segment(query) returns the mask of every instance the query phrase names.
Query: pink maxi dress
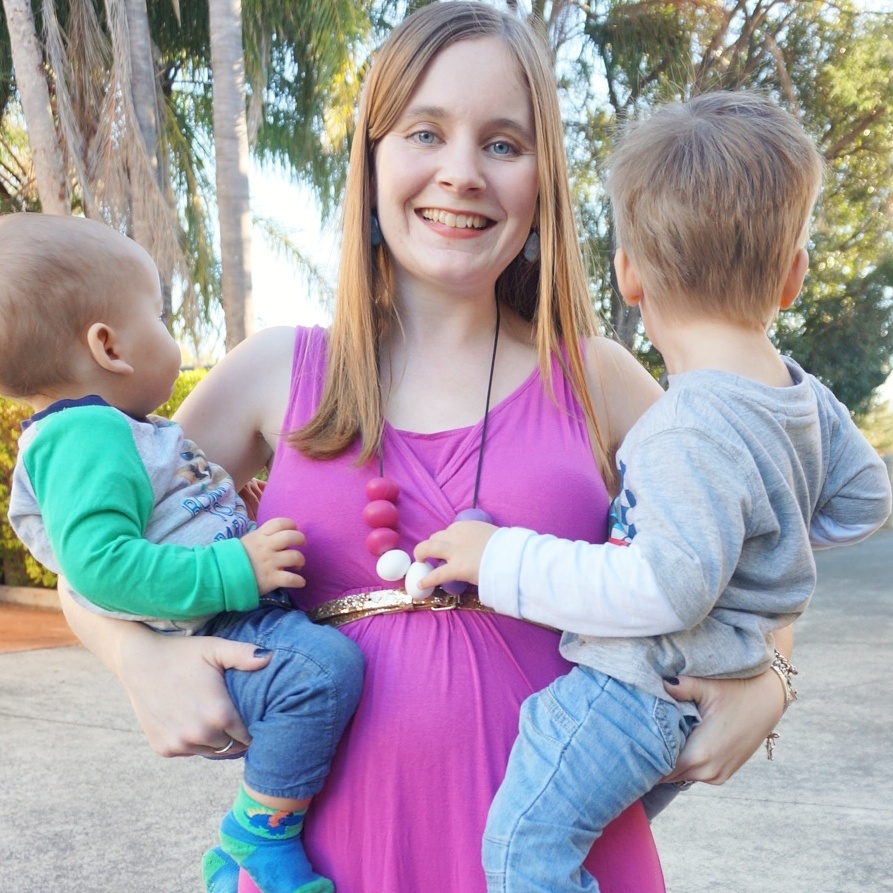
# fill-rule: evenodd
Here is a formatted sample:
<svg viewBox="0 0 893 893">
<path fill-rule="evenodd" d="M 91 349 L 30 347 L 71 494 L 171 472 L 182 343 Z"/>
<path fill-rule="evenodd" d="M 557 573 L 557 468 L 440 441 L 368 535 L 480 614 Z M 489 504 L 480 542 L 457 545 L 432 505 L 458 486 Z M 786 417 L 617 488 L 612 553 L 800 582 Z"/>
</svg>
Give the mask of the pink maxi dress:
<svg viewBox="0 0 893 893">
<path fill-rule="evenodd" d="M 342 741 L 324 789 L 311 806 L 305 825 L 306 850 L 315 869 L 335 882 L 337 893 L 486 893 L 480 855 L 482 834 L 490 801 L 503 776 L 522 701 L 570 667 L 559 655 L 557 633 L 519 620 L 472 610 L 377 615 L 341 627 L 363 650 L 367 663 L 363 700 Z M 515 392 L 490 410 L 478 503 L 498 524 L 523 526 L 564 537 L 604 541 L 609 500 L 593 459 L 582 412 L 555 364 L 554 377 L 557 403 L 550 400 L 536 370 Z M 334 461 L 308 461 L 282 440 L 275 456 L 258 519 L 291 516 L 306 536 L 306 588 L 292 593 L 297 606 L 307 609 L 344 594 L 385 588 L 364 545 L 369 528 L 362 519 L 367 481 L 378 474 L 378 462 L 355 467 L 355 451 Z M 383 444 L 384 473 L 399 483 L 400 547 L 411 553 L 416 543 L 452 521 L 457 511 L 471 506 L 482 423 L 470 428 L 425 435 L 386 428 Z M 655 846 L 641 806 L 637 803 L 611 824 L 594 848 L 588 863 L 604 893 L 662 893 L 665 887 Z M 297 329 L 290 407 L 283 430 L 296 430 L 310 417 L 320 398 L 326 359 L 325 329 Z M 239 893 L 254 893 L 256 886 L 243 873 Z M 482 414 L 486 383 L 481 381 Z"/>
</svg>

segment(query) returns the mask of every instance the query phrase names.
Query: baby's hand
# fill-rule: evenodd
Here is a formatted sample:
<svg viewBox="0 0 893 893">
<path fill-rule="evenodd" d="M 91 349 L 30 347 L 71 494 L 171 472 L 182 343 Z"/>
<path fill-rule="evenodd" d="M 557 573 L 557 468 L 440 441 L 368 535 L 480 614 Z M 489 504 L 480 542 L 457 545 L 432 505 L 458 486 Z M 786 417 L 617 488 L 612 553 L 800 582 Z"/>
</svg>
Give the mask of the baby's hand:
<svg viewBox="0 0 893 893">
<path fill-rule="evenodd" d="M 285 518 L 275 518 L 269 520 L 255 530 L 241 538 L 241 542 L 246 550 L 257 582 L 259 595 L 263 595 L 280 587 L 290 587 L 299 588 L 305 586 L 305 579 L 294 571 L 303 567 L 304 557 L 297 547 L 305 545 L 305 536 L 297 530 L 293 521 Z"/>
<path fill-rule="evenodd" d="M 477 584 L 482 556 L 487 543 L 498 528 L 494 525 L 479 521 L 460 521 L 452 524 L 447 528 L 434 534 L 428 539 L 418 544 L 414 551 L 414 556 L 417 561 L 423 561 L 430 558 L 438 559 L 444 562 L 419 581 L 420 588 L 435 587 L 451 581 L 459 581 Z"/>
</svg>

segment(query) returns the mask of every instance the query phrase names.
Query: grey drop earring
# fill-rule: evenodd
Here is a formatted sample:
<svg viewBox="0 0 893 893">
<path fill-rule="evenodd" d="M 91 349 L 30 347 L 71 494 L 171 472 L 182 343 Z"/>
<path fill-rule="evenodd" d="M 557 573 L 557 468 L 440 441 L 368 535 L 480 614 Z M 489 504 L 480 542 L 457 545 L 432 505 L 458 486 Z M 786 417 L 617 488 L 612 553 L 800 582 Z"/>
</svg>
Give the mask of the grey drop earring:
<svg viewBox="0 0 893 893">
<path fill-rule="evenodd" d="M 540 242 L 538 233 L 532 229 L 524 244 L 522 253 L 526 261 L 530 263 L 534 263 L 540 259 Z"/>
<path fill-rule="evenodd" d="M 383 242 L 383 235 L 376 212 L 372 212 L 370 216 L 370 239 L 373 247 L 379 247 Z"/>
</svg>

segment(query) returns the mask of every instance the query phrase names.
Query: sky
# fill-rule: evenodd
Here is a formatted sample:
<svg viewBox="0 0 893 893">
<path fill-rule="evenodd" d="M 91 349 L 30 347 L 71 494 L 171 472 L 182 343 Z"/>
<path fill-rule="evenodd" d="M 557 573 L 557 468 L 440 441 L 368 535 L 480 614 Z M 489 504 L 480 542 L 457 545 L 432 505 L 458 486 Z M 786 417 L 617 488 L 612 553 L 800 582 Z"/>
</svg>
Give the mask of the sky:
<svg viewBox="0 0 893 893">
<path fill-rule="evenodd" d="M 280 176 L 255 169 L 251 173 L 251 193 L 252 213 L 256 216 L 274 219 L 286 228 L 291 238 L 326 274 L 327 280 L 333 285 L 336 277 L 338 241 L 336 224 L 322 231 L 313 198 L 306 189 L 301 189 Z M 267 244 L 262 234 L 255 228 L 252 240 L 252 279 L 257 327 L 263 328 L 275 325 L 299 325 L 328 324 L 331 315 L 318 301 L 309 296 L 307 283 L 301 273 Z"/>
</svg>

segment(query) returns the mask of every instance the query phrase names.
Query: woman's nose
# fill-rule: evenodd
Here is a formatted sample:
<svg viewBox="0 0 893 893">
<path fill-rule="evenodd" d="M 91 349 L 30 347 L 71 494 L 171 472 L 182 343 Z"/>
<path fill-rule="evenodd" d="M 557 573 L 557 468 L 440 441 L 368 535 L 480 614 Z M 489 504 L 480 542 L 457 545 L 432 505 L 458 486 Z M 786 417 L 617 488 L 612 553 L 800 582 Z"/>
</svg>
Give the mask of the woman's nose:
<svg viewBox="0 0 893 893">
<path fill-rule="evenodd" d="M 469 140 L 460 139 L 451 143 L 446 147 L 442 157 L 442 162 L 438 176 L 439 183 L 445 187 L 460 191 L 484 189 L 486 182 L 482 165 L 483 160 L 480 148 L 477 144 Z"/>
</svg>

